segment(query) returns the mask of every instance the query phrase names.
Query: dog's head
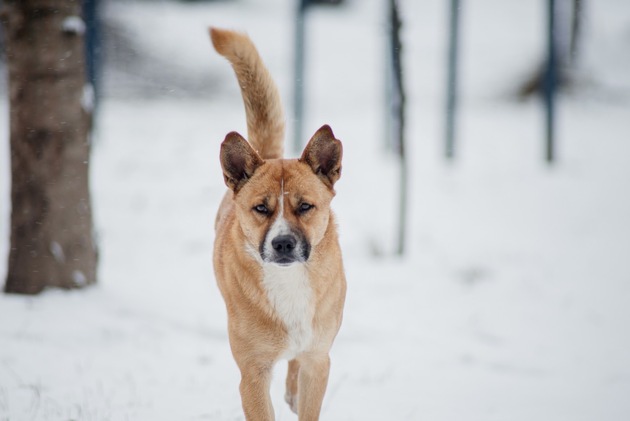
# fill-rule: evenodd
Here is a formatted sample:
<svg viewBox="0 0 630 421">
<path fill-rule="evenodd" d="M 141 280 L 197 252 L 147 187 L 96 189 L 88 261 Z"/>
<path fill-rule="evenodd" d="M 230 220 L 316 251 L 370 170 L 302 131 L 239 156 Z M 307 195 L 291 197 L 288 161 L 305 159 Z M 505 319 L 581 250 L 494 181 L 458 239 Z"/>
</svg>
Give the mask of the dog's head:
<svg viewBox="0 0 630 421">
<path fill-rule="evenodd" d="M 324 237 L 330 221 L 330 203 L 335 194 L 334 185 L 341 175 L 342 146 L 328 126 L 323 126 L 312 137 L 299 159 L 277 159 L 263 160 L 244 138 L 235 132 L 229 133 L 222 144 L 220 158 L 226 185 L 233 191 L 237 218 L 241 229 L 248 242 L 247 247 L 261 262 L 283 265 L 308 262 L 312 250 Z"/>
</svg>

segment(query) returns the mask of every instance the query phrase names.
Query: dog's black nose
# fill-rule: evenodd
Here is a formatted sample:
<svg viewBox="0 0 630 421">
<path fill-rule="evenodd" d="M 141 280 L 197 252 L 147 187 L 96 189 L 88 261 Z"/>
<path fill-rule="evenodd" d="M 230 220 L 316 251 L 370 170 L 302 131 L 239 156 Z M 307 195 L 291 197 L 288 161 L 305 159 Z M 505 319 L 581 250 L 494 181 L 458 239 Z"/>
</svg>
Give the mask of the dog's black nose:
<svg viewBox="0 0 630 421">
<path fill-rule="evenodd" d="M 279 235 L 273 239 L 271 243 L 272 247 L 278 255 L 291 255 L 296 247 L 296 240 L 294 236 L 290 235 Z"/>
</svg>

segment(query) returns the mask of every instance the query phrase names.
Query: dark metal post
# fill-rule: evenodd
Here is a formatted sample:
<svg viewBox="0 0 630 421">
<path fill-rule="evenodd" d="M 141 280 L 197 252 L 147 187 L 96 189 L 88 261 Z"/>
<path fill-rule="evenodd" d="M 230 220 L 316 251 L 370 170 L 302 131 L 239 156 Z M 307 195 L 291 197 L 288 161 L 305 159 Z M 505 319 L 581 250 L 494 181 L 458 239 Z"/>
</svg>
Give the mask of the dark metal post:
<svg viewBox="0 0 630 421">
<path fill-rule="evenodd" d="M 85 41 L 86 45 L 87 80 L 92 86 L 94 93 L 95 101 L 100 91 L 100 77 L 101 55 L 101 38 L 99 8 L 100 4 L 99 0 L 84 0 L 83 5 L 83 16 L 86 27 Z"/>
<path fill-rule="evenodd" d="M 548 0 L 548 53 L 544 84 L 544 94 L 546 117 L 546 159 L 548 163 L 552 163 L 555 159 L 555 141 L 554 137 L 555 133 L 555 97 L 557 86 L 557 74 L 556 25 L 555 0 Z"/>
<path fill-rule="evenodd" d="M 582 35 L 582 22 L 584 14 L 584 0 L 573 0 L 573 5 L 571 23 L 570 45 L 569 50 L 569 62 L 571 65 L 575 65 L 577 59 L 578 51 L 578 47 L 580 43 L 580 39 Z"/>
<path fill-rule="evenodd" d="M 405 249 L 405 243 L 407 227 L 406 223 L 407 217 L 407 186 L 408 172 L 404 134 L 405 112 L 405 99 L 403 81 L 403 75 L 401 55 L 402 45 L 400 35 L 401 22 L 397 0 L 390 0 L 390 12 L 391 52 L 392 74 L 394 88 L 392 94 L 393 135 L 400 161 L 400 167 L 399 220 L 397 254 L 403 256 Z"/>
<path fill-rule="evenodd" d="M 456 142 L 455 135 L 457 99 L 457 77 L 458 61 L 459 39 L 459 26 L 460 0 L 450 0 L 449 23 L 449 38 L 447 68 L 447 87 L 446 110 L 445 145 L 445 154 L 448 159 L 454 158 Z"/>
<path fill-rule="evenodd" d="M 299 2 L 295 25 L 295 37 L 294 52 L 295 56 L 294 69 L 294 122 L 293 145 L 293 151 L 298 154 L 303 146 L 303 126 L 304 104 L 304 77 L 305 43 L 305 17 L 307 5 L 309 0 L 298 0 Z"/>
</svg>

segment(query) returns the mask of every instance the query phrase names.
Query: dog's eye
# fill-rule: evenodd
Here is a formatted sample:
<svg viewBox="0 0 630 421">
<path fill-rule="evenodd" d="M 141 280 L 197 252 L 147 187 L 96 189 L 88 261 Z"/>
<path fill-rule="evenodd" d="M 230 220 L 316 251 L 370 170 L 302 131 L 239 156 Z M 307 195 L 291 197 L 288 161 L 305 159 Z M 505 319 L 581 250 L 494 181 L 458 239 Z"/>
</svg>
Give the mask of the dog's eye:
<svg viewBox="0 0 630 421">
<path fill-rule="evenodd" d="M 269 213 L 269 211 L 267 207 L 263 204 L 259 204 L 254 207 L 253 210 L 261 214 L 265 215 Z"/>
<path fill-rule="evenodd" d="M 314 206 L 308 203 L 304 202 L 300 204 L 298 208 L 298 213 L 302 214 L 305 213 L 315 207 Z"/>
</svg>

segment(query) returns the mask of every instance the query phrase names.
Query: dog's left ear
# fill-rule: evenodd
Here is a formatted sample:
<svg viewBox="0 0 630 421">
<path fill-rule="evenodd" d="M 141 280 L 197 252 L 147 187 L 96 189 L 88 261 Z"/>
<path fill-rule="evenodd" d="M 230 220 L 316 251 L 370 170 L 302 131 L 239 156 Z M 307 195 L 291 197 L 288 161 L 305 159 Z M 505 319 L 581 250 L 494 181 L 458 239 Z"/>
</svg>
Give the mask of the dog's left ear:
<svg viewBox="0 0 630 421">
<path fill-rule="evenodd" d="M 308 164 L 316 175 L 329 187 L 332 189 L 335 183 L 341 176 L 342 145 L 340 141 L 334 137 L 332 130 L 328 125 L 323 125 L 312 137 L 304 150 L 302 155 L 299 161 Z"/>
<path fill-rule="evenodd" d="M 264 161 L 241 135 L 236 132 L 231 132 L 227 134 L 225 139 L 221 145 L 220 155 L 220 159 L 226 185 L 236 193 L 237 193 L 253 174 L 258 167 L 264 163 Z"/>
</svg>

